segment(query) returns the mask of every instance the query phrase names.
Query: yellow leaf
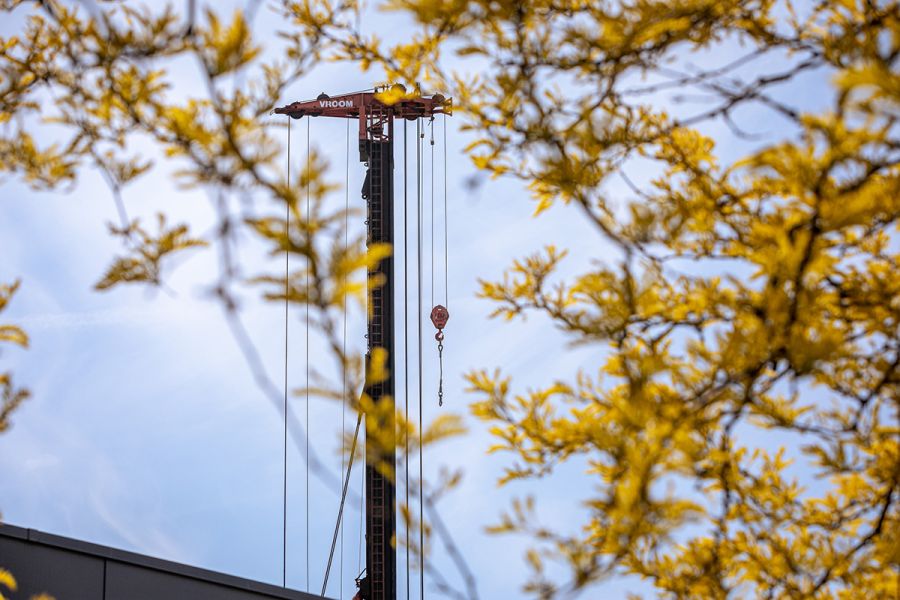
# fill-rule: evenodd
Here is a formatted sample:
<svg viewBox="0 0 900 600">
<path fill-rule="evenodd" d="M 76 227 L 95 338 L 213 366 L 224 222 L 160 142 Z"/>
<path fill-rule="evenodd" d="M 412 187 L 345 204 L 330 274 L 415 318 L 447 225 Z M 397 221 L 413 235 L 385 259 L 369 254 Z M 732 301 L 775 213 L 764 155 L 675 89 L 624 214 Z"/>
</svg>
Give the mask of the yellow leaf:
<svg viewBox="0 0 900 600">
<path fill-rule="evenodd" d="M 5 326 L 0 326 L 0 341 L 5 341 L 17 344 L 26 348 L 28 347 L 29 339 L 26 333 L 20 328 L 16 326 L 7 325 Z"/>
<path fill-rule="evenodd" d="M 13 575 L 7 570 L 1 567 L 0 568 L 0 584 L 12 591 L 17 591 L 17 583 Z"/>
</svg>

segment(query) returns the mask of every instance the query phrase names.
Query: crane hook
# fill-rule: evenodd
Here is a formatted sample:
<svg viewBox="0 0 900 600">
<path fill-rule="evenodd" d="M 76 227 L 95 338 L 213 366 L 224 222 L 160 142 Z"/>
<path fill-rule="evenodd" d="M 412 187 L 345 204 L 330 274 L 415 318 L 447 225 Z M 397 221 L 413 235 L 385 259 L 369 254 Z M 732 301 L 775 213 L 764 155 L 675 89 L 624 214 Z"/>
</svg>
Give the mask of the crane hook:
<svg viewBox="0 0 900 600">
<path fill-rule="evenodd" d="M 442 358 L 444 334 L 443 331 L 449 319 L 449 312 L 447 308 L 439 304 L 432 309 L 430 317 L 432 322 L 437 330 L 435 337 L 438 344 L 439 364 L 439 381 L 438 394 L 439 406 L 443 406 L 443 371 Z"/>
</svg>

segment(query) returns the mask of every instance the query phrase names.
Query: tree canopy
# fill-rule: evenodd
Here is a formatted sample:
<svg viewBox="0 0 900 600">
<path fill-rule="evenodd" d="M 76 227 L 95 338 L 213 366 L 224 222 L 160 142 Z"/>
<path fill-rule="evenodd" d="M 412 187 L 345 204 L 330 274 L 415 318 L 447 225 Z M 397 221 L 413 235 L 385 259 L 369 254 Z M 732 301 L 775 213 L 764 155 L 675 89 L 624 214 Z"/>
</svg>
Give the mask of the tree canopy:
<svg viewBox="0 0 900 600">
<path fill-rule="evenodd" d="M 615 254 L 597 253 L 590 267 L 575 276 L 559 274 L 568 249 L 548 246 L 517 260 L 495 280 L 481 282 L 481 294 L 510 322 L 538 313 L 554 323 L 575 343 L 596 348 L 597 364 L 570 381 L 550 373 L 540 389 L 524 390 L 493 364 L 469 373 L 473 414 L 491 426 L 498 451 L 511 458 L 500 480 L 507 485 L 548 476 L 565 463 L 581 461 L 596 493 L 582 499 L 591 514 L 575 536 L 539 526 L 539 502 L 518 501 L 491 531 L 496 534 L 523 533 L 534 539 L 527 556 L 535 572 L 525 591 L 542 598 L 573 596 L 599 580 L 629 573 L 650 581 L 661 597 L 885 598 L 897 593 L 900 577 L 900 282 L 897 275 L 900 216 L 900 6 L 896 1 L 656 0 L 386 0 L 387 17 L 415 24 L 415 34 L 396 44 L 359 31 L 355 1 L 275 1 L 286 23 L 280 55 L 268 63 L 241 12 L 228 19 L 209 9 L 194 15 L 127 2 L 90 3 L 94 9 L 65 3 L 4 1 L 3 10 L 28 12 L 27 28 L 0 43 L 0 169 L 44 190 L 66 184 L 87 166 L 101 170 L 122 213 L 123 251 L 97 285 L 104 290 L 123 283 L 162 284 L 167 256 L 213 243 L 223 254 L 219 298 L 231 315 L 235 268 L 227 253 L 234 228 L 244 228 L 301 259 L 296 273 L 259 277 L 269 298 L 314 307 L 320 329 L 328 336 L 349 294 L 365 300 L 353 277 L 389 249 L 313 241 L 342 239 L 343 212 L 327 208 L 326 163 L 318 159 L 293 187 L 277 167 L 280 148 L 258 116 L 270 110 L 287 86 L 322 60 L 347 61 L 388 81 L 419 82 L 451 96 L 474 141 L 466 150 L 475 168 L 493 177 L 517 178 L 530 190 L 536 218 L 557 203 L 571 207 L 571 219 L 586 219 Z M 132 135 L 150 138 L 183 166 L 183 183 L 219 189 L 225 204 L 250 189 L 269 198 L 271 211 L 237 223 L 223 209 L 221 225 L 209 240 L 160 218 L 156 234 L 128 218 L 121 190 L 152 167 L 138 158 L 120 158 Z M 202 98 L 172 99 L 164 60 L 187 55 L 199 63 L 209 93 Z M 39 97 L 52 91 L 53 125 L 67 132 L 64 143 L 41 148 L 32 131 Z M 814 104 L 783 94 L 784 88 L 815 75 L 828 89 Z M 795 459 L 814 468 L 825 489 L 808 489 L 789 472 Z M 389 445 L 402 438 L 389 415 L 379 415 L 368 426 Z M 360 379 L 361 362 L 333 345 L 334 359 Z M 543 574 L 546 560 L 565 563 L 569 575 L 559 582 Z M 24 398 L 4 374 L 4 412 Z M 783 448 L 763 447 L 755 434 L 762 430 L 778 431 Z M 456 420 L 435 423 L 430 439 L 459 432 Z M 313 209 L 307 214 L 296 190 L 312 185 Z M 763 132 L 746 116 L 762 114 L 779 128 Z M 3 327 L 0 339 L 25 344 L 24 332 Z M 660 95 L 676 89 L 685 102 L 665 107 Z M 247 82 L 239 88 L 224 84 L 239 71 Z M 377 405 L 364 397 L 361 407 L 377 416 Z M 284 207 L 295 217 L 286 229 Z"/>
</svg>

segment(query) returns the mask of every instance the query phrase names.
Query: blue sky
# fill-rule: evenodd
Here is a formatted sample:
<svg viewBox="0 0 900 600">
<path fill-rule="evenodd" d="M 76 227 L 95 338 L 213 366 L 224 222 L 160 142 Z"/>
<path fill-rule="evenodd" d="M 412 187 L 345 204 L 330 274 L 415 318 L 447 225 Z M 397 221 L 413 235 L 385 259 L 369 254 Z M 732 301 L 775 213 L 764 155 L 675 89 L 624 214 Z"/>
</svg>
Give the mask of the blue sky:
<svg viewBox="0 0 900 600">
<path fill-rule="evenodd" d="M 182 262 L 168 280 L 171 293 L 128 287 L 100 294 L 91 290 L 120 246 L 107 234 L 106 223 L 117 218 L 109 192 L 97 174 L 86 170 L 73 190 L 38 193 L 8 177 L 0 188 L 0 282 L 22 277 L 23 286 L 3 318 L 24 325 L 32 339 L 29 351 L 7 350 L 0 359 L 34 395 L 13 417 L 13 429 L 0 437 L 0 507 L 4 521 L 272 583 L 281 582 L 282 416 L 255 385 L 217 305 L 206 295 L 217 274 L 213 252 L 199 252 Z M 467 413 L 463 374 L 472 368 L 501 366 L 524 389 L 598 363 L 598 348 L 569 349 L 564 338 L 540 317 L 512 325 L 487 318 L 493 306 L 475 298 L 478 278 L 496 278 L 512 258 L 535 250 L 539 241 L 573 249 L 570 272 L 608 251 L 604 241 L 569 208 L 558 207 L 536 220 L 525 190 L 510 180 L 492 181 L 473 191 L 463 184 L 474 171 L 462 151 L 468 140 L 449 119 L 450 323 L 445 335 L 445 410 Z M 585 514 L 578 501 L 591 491 L 575 464 L 547 481 L 498 489 L 495 480 L 506 458 L 484 453 L 491 440 L 477 422 L 468 437 L 433 447 L 424 459 L 432 479 L 442 466 L 465 469 L 463 484 L 441 504 L 442 514 L 477 576 L 481 598 L 515 598 L 527 575 L 522 540 L 485 535 L 483 528 L 495 520 L 514 495 L 535 494 L 544 524 L 572 532 Z M 289 447 L 288 586 L 319 591 L 337 509 L 337 495 L 314 476 L 307 482 L 301 453 Z M 177 189 L 170 176 L 174 165 L 163 164 L 124 193 L 130 214 L 148 218 L 159 209 L 203 232 L 212 225 L 213 212 L 204 191 Z M 283 365 L 283 307 L 261 302 L 250 288 L 243 295 L 243 317 L 271 377 L 280 382 Z M 369 87 L 376 75 L 361 73 L 351 66 L 330 64 L 293 85 L 283 102 Z M 336 404 L 315 398 L 310 404 L 311 442 L 335 476 L 339 476 L 341 411 Z M 349 502 L 341 563 L 335 563 L 328 596 L 351 598 L 358 564 L 359 503 Z M 334 178 L 341 180 L 344 167 L 344 122 L 312 121 L 311 139 L 331 159 Z M 426 287 L 424 382 L 425 421 L 437 414 L 437 366 Z M 290 320 L 289 388 L 305 384 L 305 340 L 301 313 Z M 185 94 L 203 94 L 189 65 L 178 65 L 173 80 Z M 272 266 L 248 238 L 243 257 L 248 275 Z M 626 591 L 647 591 L 639 582 L 627 578 L 599 587 L 605 597 L 623 597 Z M 358 196 L 363 170 L 351 145 L 350 202 L 363 206 Z M 813 99 L 825 80 L 819 76 L 785 92 Z M 350 316 L 349 343 L 362 347 L 364 326 L 359 314 Z M 434 561 L 452 582 L 460 581 L 444 551 L 437 547 Z M 293 124 L 294 156 L 302 156 L 307 123 Z M 278 21 L 263 8 L 255 24 L 261 33 L 276 29 Z M 294 398 L 290 408 L 305 422 L 304 398 Z M 728 158 L 747 148 L 737 143 L 717 149 Z M 312 340 L 312 359 L 324 353 L 318 340 Z M 724 125 L 710 124 L 710 132 L 725 134 Z M 156 150 L 139 144 L 135 149 L 152 156 Z M 351 489 L 358 490 L 360 471 L 356 469 Z M 0 35 L 8 35 L 13 23 L 3 23 Z M 305 516 L 307 491 L 310 497 L 308 530 Z M 612 191 L 625 192 L 619 181 Z"/>
</svg>

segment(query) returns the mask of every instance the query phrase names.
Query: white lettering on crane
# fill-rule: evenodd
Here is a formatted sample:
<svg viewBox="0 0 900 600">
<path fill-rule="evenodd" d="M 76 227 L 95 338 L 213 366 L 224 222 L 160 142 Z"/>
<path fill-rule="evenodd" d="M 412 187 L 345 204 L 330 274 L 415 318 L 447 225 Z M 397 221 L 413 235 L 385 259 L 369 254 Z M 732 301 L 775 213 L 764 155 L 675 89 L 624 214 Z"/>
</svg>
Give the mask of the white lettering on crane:
<svg viewBox="0 0 900 600">
<path fill-rule="evenodd" d="M 320 107 L 327 108 L 353 108 L 353 100 L 319 100 Z"/>
</svg>

